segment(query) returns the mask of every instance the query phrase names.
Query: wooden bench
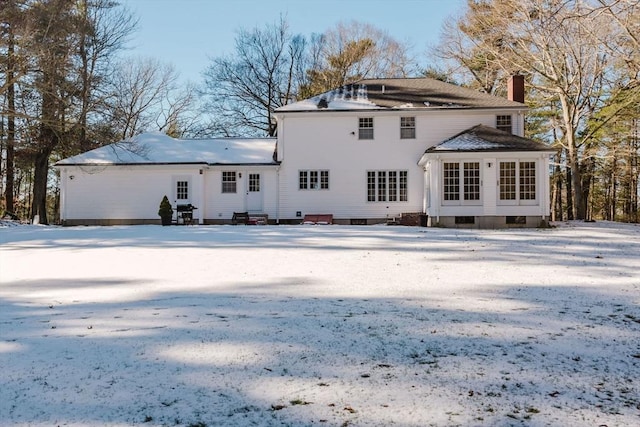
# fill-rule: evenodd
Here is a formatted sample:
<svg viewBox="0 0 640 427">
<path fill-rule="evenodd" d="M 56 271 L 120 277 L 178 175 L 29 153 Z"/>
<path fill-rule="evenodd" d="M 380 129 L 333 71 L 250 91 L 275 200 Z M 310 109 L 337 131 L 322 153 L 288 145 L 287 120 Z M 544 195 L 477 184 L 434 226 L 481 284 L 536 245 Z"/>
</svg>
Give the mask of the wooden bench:
<svg viewBox="0 0 640 427">
<path fill-rule="evenodd" d="M 248 225 L 267 225 L 268 223 L 268 215 L 264 214 L 261 214 L 257 215 L 253 215 L 249 216 L 249 218 L 247 222 Z"/>
<path fill-rule="evenodd" d="M 324 225 L 333 224 L 333 214 L 306 214 L 303 219 L 303 224 L 318 225 Z"/>
<path fill-rule="evenodd" d="M 248 212 L 234 212 L 233 214 L 232 221 L 232 225 L 236 225 L 240 223 L 245 225 L 249 223 L 249 216 Z"/>
</svg>

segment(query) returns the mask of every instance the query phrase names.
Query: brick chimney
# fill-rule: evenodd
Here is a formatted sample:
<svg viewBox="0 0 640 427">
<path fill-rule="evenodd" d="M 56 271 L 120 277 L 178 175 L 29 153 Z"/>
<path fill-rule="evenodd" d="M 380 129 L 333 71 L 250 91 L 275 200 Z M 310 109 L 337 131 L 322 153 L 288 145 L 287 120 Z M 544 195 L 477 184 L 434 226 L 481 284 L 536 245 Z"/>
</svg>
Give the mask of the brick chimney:
<svg viewBox="0 0 640 427">
<path fill-rule="evenodd" d="M 523 103 L 525 102 L 524 79 L 524 75 L 514 75 L 509 78 L 508 85 L 508 100 Z"/>
</svg>

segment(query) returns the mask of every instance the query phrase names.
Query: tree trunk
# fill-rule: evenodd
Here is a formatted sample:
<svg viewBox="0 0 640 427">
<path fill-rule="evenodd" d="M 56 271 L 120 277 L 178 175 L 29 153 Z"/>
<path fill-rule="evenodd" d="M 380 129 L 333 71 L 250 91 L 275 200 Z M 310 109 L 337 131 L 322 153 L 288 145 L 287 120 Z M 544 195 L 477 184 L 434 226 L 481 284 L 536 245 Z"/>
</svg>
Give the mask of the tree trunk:
<svg viewBox="0 0 640 427">
<path fill-rule="evenodd" d="M 11 213 L 15 213 L 14 200 L 14 168 L 15 138 L 15 94 L 14 73 L 15 62 L 14 53 L 14 46 L 15 42 L 11 26 L 9 26 L 8 44 L 7 51 L 7 68 L 6 75 L 8 84 L 7 91 L 7 129 L 6 152 L 6 162 L 5 167 L 6 171 L 5 192 L 5 210 Z"/>
<path fill-rule="evenodd" d="M 573 183 L 572 174 L 572 170 L 570 167 L 566 167 L 566 188 L 567 210 L 567 220 L 574 220 L 573 198 L 572 181 Z"/>
<path fill-rule="evenodd" d="M 552 210 L 551 214 L 552 218 L 552 221 L 563 221 L 562 198 L 562 184 L 563 178 L 560 166 L 560 154 L 557 155 L 558 159 L 554 171 L 553 179 L 552 202 Z"/>
<path fill-rule="evenodd" d="M 580 184 L 581 192 L 579 202 L 583 205 L 576 207 L 577 214 L 576 215 L 576 219 L 591 220 L 590 210 L 588 209 L 589 205 L 589 199 L 592 181 L 594 162 L 592 159 L 588 158 L 583 161 L 580 173 Z M 580 212 L 584 212 L 582 216 L 578 216 Z"/>
<path fill-rule="evenodd" d="M 47 147 L 39 150 L 35 157 L 34 162 L 33 196 L 31 218 L 33 222 L 37 215 L 40 224 L 48 224 L 47 211 L 47 190 L 49 166 L 49 159 L 54 145 L 48 145 Z"/>
<path fill-rule="evenodd" d="M 614 151 L 612 160 L 612 164 L 610 178 L 610 186 L 609 191 L 610 197 L 609 196 L 608 216 L 607 214 L 609 220 L 615 221 L 616 217 L 617 193 L 617 173 L 618 164 L 616 152 Z"/>
<path fill-rule="evenodd" d="M 571 172 L 571 183 L 573 200 L 572 207 L 574 219 L 583 220 L 586 218 L 586 200 L 584 200 L 584 192 L 582 186 L 582 181 L 579 160 L 577 154 L 577 150 L 574 148 L 573 150 L 569 150 L 569 165 Z"/>
</svg>

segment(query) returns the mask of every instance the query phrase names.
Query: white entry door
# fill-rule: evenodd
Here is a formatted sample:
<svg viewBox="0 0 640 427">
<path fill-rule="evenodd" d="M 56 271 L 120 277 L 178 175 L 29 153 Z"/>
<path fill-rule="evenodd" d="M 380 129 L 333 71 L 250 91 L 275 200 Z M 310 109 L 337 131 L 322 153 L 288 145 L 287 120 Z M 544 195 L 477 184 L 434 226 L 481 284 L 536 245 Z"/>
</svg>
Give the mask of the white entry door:
<svg viewBox="0 0 640 427">
<path fill-rule="evenodd" d="M 261 213 L 263 208 L 261 177 L 259 173 L 249 173 L 248 185 L 246 194 L 247 200 L 247 208 L 248 212 Z"/>
</svg>

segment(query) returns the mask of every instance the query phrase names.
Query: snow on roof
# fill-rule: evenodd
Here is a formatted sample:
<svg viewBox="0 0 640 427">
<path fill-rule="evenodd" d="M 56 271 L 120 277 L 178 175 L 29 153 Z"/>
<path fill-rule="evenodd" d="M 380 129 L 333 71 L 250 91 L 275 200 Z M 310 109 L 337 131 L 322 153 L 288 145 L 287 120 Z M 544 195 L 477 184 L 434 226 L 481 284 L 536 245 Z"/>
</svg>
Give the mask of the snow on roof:
<svg viewBox="0 0 640 427">
<path fill-rule="evenodd" d="M 511 108 L 526 109 L 527 105 L 467 88 L 429 78 L 391 78 L 389 79 L 368 79 L 344 86 L 325 93 L 278 108 L 277 112 L 327 110 L 397 109 L 404 109 L 483 108 Z"/>
<path fill-rule="evenodd" d="M 446 140 L 441 143 L 427 149 L 426 153 L 437 152 L 478 151 L 554 151 L 546 145 L 528 138 L 521 137 L 507 132 L 483 125 L 477 125 Z"/>
<path fill-rule="evenodd" d="M 378 106 L 369 100 L 367 96 L 367 89 L 366 85 L 346 85 L 344 87 L 321 94 L 314 97 L 290 104 L 284 106 L 278 109 L 278 111 L 286 111 L 325 110 L 348 110 L 371 109 L 378 108 Z"/>
<path fill-rule="evenodd" d="M 276 138 L 226 138 L 193 140 L 185 139 L 176 139 L 161 133 L 145 133 L 136 136 L 130 140 L 122 141 L 105 146 L 71 157 L 58 161 L 55 166 L 84 165 L 157 164 L 275 164 L 273 157 L 276 144 Z"/>
</svg>

